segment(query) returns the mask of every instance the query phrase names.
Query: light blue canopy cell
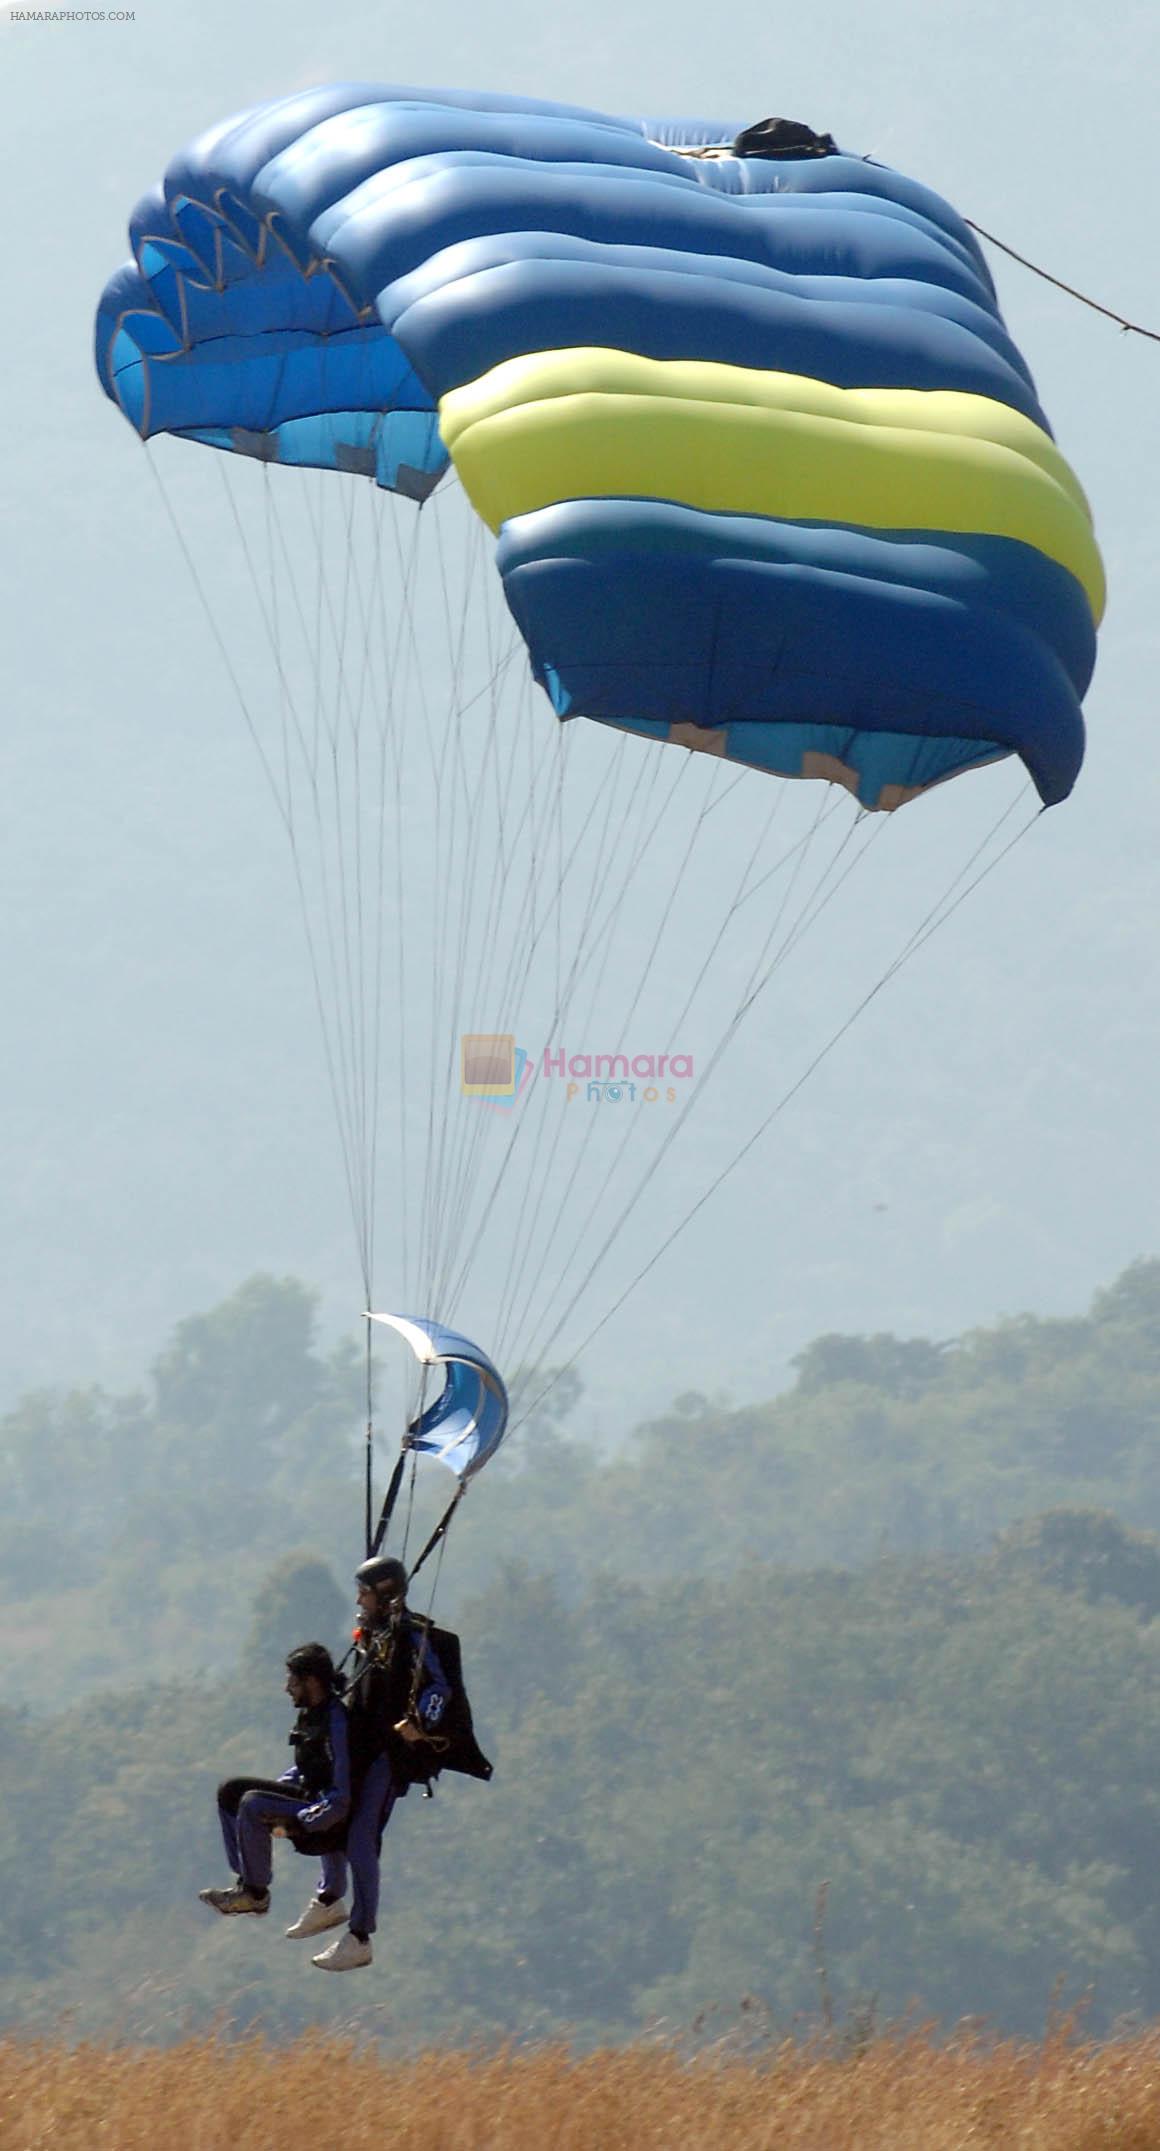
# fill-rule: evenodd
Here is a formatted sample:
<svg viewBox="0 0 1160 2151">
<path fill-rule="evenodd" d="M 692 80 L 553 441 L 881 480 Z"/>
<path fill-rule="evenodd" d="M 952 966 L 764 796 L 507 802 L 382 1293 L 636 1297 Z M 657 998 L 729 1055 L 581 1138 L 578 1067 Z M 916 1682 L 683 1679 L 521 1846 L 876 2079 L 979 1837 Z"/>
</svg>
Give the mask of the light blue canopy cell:
<svg viewBox="0 0 1160 2151">
<path fill-rule="evenodd" d="M 493 1362 L 482 1349 L 465 1336 L 431 1320 L 387 1313 L 370 1313 L 368 1319 L 390 1327 L 403 1337 L 423 1366 L 443 1367 L 447 1376 L 440 1396 L 420 1414 L 407 1433 L 405 1449 L 436 1457 L 466 1484 L 498 1449 L 506 1430 L 509 1408 L 506 1387 Z"/>
</svg>

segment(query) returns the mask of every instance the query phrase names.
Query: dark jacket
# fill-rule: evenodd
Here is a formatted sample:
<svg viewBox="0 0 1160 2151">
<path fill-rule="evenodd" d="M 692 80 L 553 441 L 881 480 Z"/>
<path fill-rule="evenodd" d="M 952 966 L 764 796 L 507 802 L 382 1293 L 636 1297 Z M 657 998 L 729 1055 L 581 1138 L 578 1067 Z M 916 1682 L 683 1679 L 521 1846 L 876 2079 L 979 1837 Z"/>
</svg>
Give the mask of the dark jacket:
<svg viewBox="0 0 1160 2151">
<path fill-rule="evenodd" d="M 347 1699 L 352 1767 L 357 1783 L 379 1755 L 387 1754 L 398 1795 L 404 1794 L 411 1783 L 427 1780 L 439 1769 L 437 1741 L 452 1694 L 427 1624 L 406 1612 L 387 1628 L 360 1632 L 348 1683 Z M 408 1744 L 393 1729 L 404 1718 L 417 1723 L 432 1740 Z"/>
<path fill-rule="evenodd" d="M 336 1697 L 329 1697 L 324 1703 L 299 1710 L 289 1742 L 295 1753 L 295 1764 L 278 1779 L 291 1794 L 301 1793 L 303 1804 L 298 1817 L 298 1825 L 309 1832 L 326 1830 L 346 1821 L 351 1801 L 351 1779 L 349 1749 L 349 1723 L 346 1712 Z"/>
</svg>

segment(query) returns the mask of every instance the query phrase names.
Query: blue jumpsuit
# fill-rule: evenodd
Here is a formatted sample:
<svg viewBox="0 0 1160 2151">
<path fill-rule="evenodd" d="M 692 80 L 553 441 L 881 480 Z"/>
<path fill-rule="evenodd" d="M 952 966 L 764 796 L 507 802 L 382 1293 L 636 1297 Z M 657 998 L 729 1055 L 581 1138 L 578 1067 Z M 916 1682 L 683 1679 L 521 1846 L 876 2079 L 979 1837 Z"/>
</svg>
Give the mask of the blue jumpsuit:
<svg viewBox="0 0 1160 2151">
<path fill-rule="evenodd" d="M 326 1894 L 343 1894 L 348 1861 L 352 1886 L 350 1929 L 358 1937 L 369 1937 L 376 1929 L 379 1899 L 381 1842 L 396 1800 L 407 1792 L 407 1782 L 394 1771 L 387 1741 L 392 1726 L 385 1724 L 363 1726 L 380 1752 L 372 1753 L 355 1798 L 347 1835 L 346 1854 L 327 1855 L 324 1864 Z M 452 1691 L 430 1642 L 424 1642 L 420 1682 L 412 1707 L 421 1725 L 433 1734 L 441 1722 Z M 412 1668 L 420 1640 L 419 1632 L 406 1620 L 404 1629 Z M 352 1703 L 356 1710 L 361 1662 L 357 1660 L 352 1682 Z M 381 1705 L 388 1699 L 378 1694 L 372 1700 Z"/>
</svg>

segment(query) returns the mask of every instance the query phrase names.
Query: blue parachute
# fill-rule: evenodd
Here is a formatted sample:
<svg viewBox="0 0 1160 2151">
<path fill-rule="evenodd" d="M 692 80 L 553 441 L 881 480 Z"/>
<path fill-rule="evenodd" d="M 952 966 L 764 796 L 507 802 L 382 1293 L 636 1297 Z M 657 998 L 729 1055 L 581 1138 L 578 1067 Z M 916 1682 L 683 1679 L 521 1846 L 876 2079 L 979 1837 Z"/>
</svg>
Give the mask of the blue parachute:
<svg viewBox="0 0 1160 2151">
<path fill-rule="evenodd" d="M 1086 501 L 1051 436 L 1027 368 L 1008 336 L 975 238 L 947 203 L 906 177 L 848 154 L 734 155 L 735 122 L 629 120 L 510 96 L 337 84 L 235 116 L 183 152 L 131 219 L 132 260 L 106 287 L 97 318 L 97 364 L 104 387 L 143 438 L 163 431 L 245 456 L 361 474 L 421 502 L 453 460 L 472 502 L 498 535 L 497 565 L 537 676 L 559 717 L 579 715 L 772 772 L 842 783 L 867 807 L 892 807 L 952 775 L 1014 752 L 1048 804 L 1068 794 L 1083 758 L 1081 700 L 1090 679 L 1104 584 Z"/>
</svg>

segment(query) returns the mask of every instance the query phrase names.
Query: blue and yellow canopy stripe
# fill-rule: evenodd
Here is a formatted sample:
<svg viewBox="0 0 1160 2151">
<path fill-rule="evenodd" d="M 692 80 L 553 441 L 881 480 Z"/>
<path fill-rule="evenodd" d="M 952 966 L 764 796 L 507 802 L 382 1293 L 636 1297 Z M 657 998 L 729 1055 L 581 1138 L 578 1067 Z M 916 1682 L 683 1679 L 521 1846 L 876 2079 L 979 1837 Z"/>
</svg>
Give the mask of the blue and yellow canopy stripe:
<svg viewBox="0 0 1160 2151">
<path fill-rule="evenodd" d="M 1050 437 L 1023 415 L 993 401 L 952 392 L 841 388 L 789 374 L 690 362 L 658 362 L 614 350 L 549 352 L 510 361 L 441 400 L 440 432 L 476 509 L 496 532 L 511 518 L 565 499 L 654 497 L 704 509 L 883 530 L 1004 536 L 1031 545 L 1077 576 L 1098 621 L 1105 598 L 1103 572 L 1083 491 Z"/>
</svg>

